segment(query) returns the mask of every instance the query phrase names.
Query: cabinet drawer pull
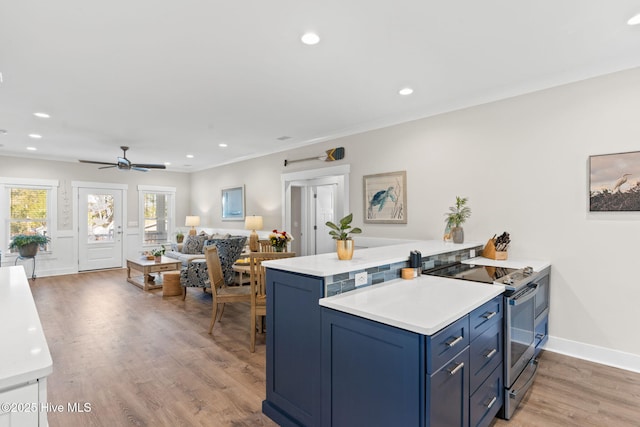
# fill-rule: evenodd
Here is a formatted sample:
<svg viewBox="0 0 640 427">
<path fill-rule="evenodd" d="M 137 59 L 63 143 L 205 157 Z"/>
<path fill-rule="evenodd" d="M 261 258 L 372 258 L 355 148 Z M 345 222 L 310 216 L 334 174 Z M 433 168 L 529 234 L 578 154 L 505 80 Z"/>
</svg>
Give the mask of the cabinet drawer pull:
<svg viewBox="0 0 640 427">
<path fill-rule="evenodd" d="M 452 369 L 448 369 L 448 371 L 451 376 L 455 375 L 458 371 L 464 367 L 464 362 L 461 362 L 453 368 Z"/>
<path fill-rule="evenodd" d="M 493 356 L 497 353 L 497 349 L 492 349 L 491 351 L 487 353 L 484 357 L 487 359 L 491 358 Z"/>
<path fill-rule="evenodd" d="M 486 406 L 487 409 L 489 409 L 494 405 L 497 400 L 497 398 L 495 395 Z"/>
<path fill-rule="evenodd" d="M 491 319 L 493 317 L 498 313 L 496 312 L 491 312 L 484 314 L 482 317 L 486 319 L 487 320 Z"/>
<path fill-rule="evenodd" d="M 446 344 L 448 347 L 452 347 L 454 346 L 463 340 L 463 338 L 462 336 L 458 336 L 458 337 L 446 343 Z"/>
</svg>

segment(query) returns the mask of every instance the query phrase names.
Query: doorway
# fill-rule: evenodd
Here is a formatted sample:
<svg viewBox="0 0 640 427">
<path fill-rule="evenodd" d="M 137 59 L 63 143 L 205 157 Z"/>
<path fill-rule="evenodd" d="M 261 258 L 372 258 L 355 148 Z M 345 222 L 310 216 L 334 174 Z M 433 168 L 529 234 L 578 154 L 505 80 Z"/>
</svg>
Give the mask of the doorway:
<svg viewBox="0 0 640 427">
<path fill-rule="evenodd" d="M 78 197 L 77 213 L 78 235 L 78 270 L 83 271 L 123 267 L 123 189 L 106 185 L 107 188 L 95 187 L 78 187 L 77 191 Z"/>
<path fill-rule="evenodd" d="M 285 230 L 290 230 L 294 238 L 290 249 L 300 255 L 312 255 L 331 252 L 335 251 L 335 243 L 329 234 L 325 222 L 330 221 L 335 222 L 348 213 L 348 187 L 349 165 L 283 174 L 283 222 Z"/>
</svg>

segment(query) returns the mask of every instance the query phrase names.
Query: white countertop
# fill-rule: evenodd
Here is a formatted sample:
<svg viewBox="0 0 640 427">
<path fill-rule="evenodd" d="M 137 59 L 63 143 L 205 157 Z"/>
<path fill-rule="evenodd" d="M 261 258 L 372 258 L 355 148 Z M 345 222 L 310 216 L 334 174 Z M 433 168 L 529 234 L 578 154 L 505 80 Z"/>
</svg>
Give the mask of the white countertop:
<svg viewBox="0 0 640 427">
<path fill-rule="evenodd" d="M 36 379 L 48 376 L 52 371 L 52 360 L 23 266 L 0 268 L 0 335 L 2 351 L 0 351 L 0 390 L 23 384 Z"/>
<path fill-rule="evenodd" d="M 434 240 L 429 241 L 419 241 L 402 244 L 355 250 L 352 260 L 339 260 L 335 252 L 326 254 L 289 258 L 279 260 L 265 261 L 263 265 L 275 269 L 321 277 L 326 277 L 332 275 L 398 262 L 408 261 L 411 250 L 419 250 L 423 257 L 475 247 L 484 244 L 477 242 L 457 244 Z"/>
<path fill-rule="evenodd" d="M 319 305 L 424 335 L 431 335 L 505 291 L 502 285 L 492 285 L 453 279 L 422 275 L 412 280 L 399 279 L 363 288 L 326 298 L 320 299 Z"/>
</svg>

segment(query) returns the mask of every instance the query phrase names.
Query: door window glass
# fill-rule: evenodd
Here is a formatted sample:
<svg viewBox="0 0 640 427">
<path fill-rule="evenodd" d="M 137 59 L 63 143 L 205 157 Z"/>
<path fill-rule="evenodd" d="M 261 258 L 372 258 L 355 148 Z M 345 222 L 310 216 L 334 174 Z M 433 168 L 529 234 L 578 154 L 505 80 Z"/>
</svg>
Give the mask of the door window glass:
<svg viewBox="0 0 640 427">
<path fill-rule="evenodd" d="M 114 242 L 114 196 L 106 194 L 89 194 L 87 197 L 87 239 L 88 243 L 103 242 Z"/>
</svg>

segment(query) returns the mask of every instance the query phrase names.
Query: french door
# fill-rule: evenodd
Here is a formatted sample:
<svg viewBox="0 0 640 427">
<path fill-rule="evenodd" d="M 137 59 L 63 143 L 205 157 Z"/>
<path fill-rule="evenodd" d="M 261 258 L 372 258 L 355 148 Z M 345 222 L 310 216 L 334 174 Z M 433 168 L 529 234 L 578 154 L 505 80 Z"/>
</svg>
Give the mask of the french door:
<svg viewBox="0 0 640 427">
<path fill-rule="evenodd" d="M 79 271 L 113 268 L 122 267 L 123 240 L 122 215 L 123 191 L 119 189 L 89 188 L 80 187 L 78 191 L 79 201 L 78 205 L 79 245 Z"/>
</svg>

